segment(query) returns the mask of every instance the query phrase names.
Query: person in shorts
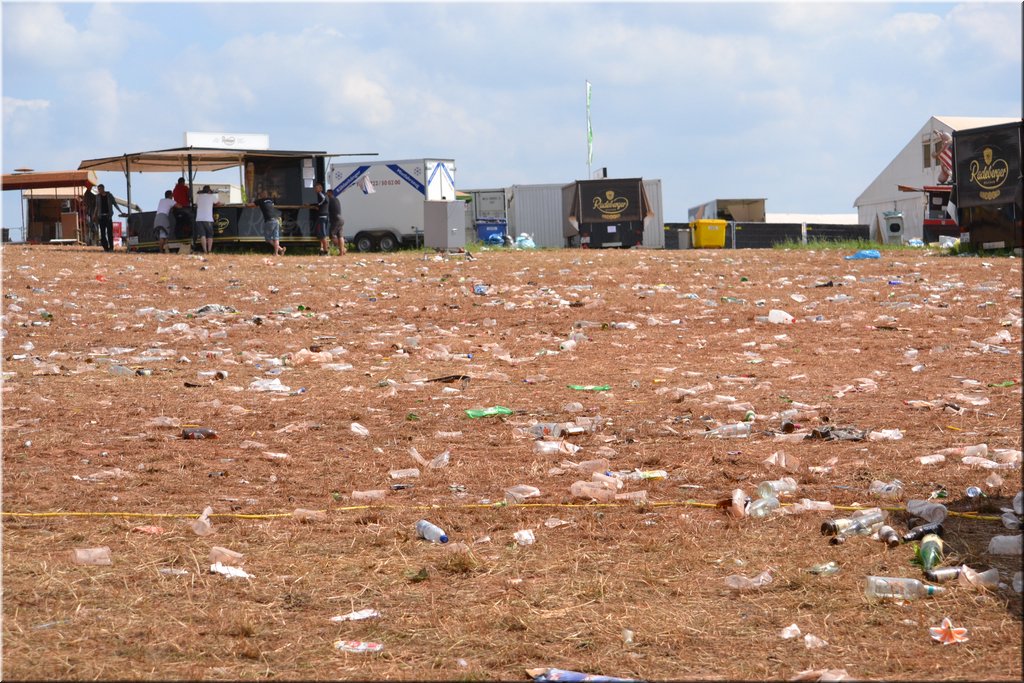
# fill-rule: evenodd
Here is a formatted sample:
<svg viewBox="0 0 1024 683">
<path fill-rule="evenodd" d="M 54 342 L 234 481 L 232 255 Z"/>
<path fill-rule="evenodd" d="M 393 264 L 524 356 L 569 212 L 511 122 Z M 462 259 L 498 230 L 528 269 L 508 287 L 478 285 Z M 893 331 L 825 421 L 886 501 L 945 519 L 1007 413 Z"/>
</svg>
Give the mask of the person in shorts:
<svg viewBox="0 0 1024 683">
<path fill-rule="evenodd" d="M 314 228 L 314 232 L 320 243 L 320 247 L 319 256 L 329 255 L 329 197 L 324 191 L 322 183 L 315 183 L 316 201 L 314 205 L 317 210 L 317 214 Z"/>
<path fill-rule="evenodd" d="M 209 185 L 205 185 L 195 198 L 196 208 L 195 235 L 200 243 L 204 253 L 208 255 L 212 252 L 214 230 L 213 215 L 214 206 L 220 204 L 217 200 L 218 196 L 211 189 Z"/>
<path fill-rule="evenodd" d="M 274 248 L 274 254 L 279 256 L 285 254 L 286 248 L 280 244 L 281 221 L 275 214 L 275 206 L 273 198 L 268 195 L 265 195 L 256 199 L 254 203 L 250 205 L 259 208 L 261 212 L 263 220 L 263 227 L 264 239 Z"/>
<path fill-rule="evenodd" d="M 344 220 L 341 213 L 341 204 L 336 192 L 328 192 L 329 200 L 330 236 L 332 241 L 339 250 L 339 255 L 344 255 L 346 252 L 346 245 L 343 233 Z"/>
<path fill-rule="evenodd" d="M 170 214 L 176 204 L 172 191 L 168 190 L 158 204 L 154 221 L 154 227 L 159 243 L 161 253 L 167 253 L 167 242 L 170 236 L 171 231 L 170 222 Z"/>
</svg>

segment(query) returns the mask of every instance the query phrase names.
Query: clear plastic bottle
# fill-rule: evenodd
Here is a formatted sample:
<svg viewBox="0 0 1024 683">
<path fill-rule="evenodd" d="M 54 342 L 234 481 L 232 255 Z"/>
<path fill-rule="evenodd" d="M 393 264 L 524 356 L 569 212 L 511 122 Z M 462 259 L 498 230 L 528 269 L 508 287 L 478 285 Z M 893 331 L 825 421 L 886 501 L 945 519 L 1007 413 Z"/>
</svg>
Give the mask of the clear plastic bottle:
<svg viewBox="0 0 1024 683">
<path fill-rule="evenodd" d="M 763 482 L 757 487 L 757 495 L 762 498 L 771 497 L 778 497 L 781 495 L 791 494 L 795 492 L 797 488 L 797 483 L 793 477 L 784 477 L 777 480 L 771 480 Z"/>
<path fill-rule="evenodd" d="M 762 518 L 768 516 L 771 512 L 779 507 L 779 503 L 778 499 L 772 496 L 758 498 L 751 502 L 748 506 L 746 511 L 748 516 L 758 518 Z"/>
<path fill-rule="evenodd" d="M 883 498 L 894 499 L 900 497 L 903 493 L 903 486 L 901 480 L 895 479 L 888 483 L 877 480 L 873 480 L 869 488 L 869 492 Z"/>
<path fill-rule="evenodd" d="M 822 535 L 827 536 L 833 536 L 845 533 L 849 529 L 860 519 L 865 518 L 872 524 L 879 524 L 885 520 L 886 513 L 879 508 L 868 508 L 863 510 L 859 510 L 848 518 L 839 518 L 828 520 L 822 523 L 820 530 Z"/>
<path fill-rule="evenodd" d="M 615 490 L 608 488 L 601 484 L 591 481 L 576 481 L 570 487 L 570 492 L 573 497 L 579 499 L 588 500 L 592 499 L 602 503 L 613 502 L 616 494 Z"/>
<path fill-rule="evenodd" d="M 844 543 L 848 538 L 858 535 L 870 535 L 884 523 L 886 516 L 886 512 L 881 510 L 876 509 L 871 512 L 851 519 L 848 527 L 844 530 L 838 533 L 830 540 L 830 544 L 837 545 Z"/>
<path fill-rule="evenodd" d="M 449 539 L 447 535 L 441 528 L 426 520 L 418 520 L 415 526 L 417 536 L 433 543 L 447 543 Z"/>
<path fill-rule="evenodd" d="M 906 506 L 907 512 L 914 517 L 920 518 L 930 523 L 940 523 L 944 521 L 948 515 L 948 509 L 943 505 L 925 500 L 909 500 Z"/>
<path fill-rule="evenodd" d="M 705 437 L 713 436 L 720 438 L 746 438 L 752 431 L 752 424 L 748 422 L 740 422 L 720 426 L 705 433 Z"/>
<path fill-rule="evenodd" d="M 922 597 L 930 596 L 945 592 L 944 588 L 925 584 L 919 580 L 911 578 L 868 576 L 866 581 L 865 594 L 869 600 L 912 600 Z"/>
</svg>

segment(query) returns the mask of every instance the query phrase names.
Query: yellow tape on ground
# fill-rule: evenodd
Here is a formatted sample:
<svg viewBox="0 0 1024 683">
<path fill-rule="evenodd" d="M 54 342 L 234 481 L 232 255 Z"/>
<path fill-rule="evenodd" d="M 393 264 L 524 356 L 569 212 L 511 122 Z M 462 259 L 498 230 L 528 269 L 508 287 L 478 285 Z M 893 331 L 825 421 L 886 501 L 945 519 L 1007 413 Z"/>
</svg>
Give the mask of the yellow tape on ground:
<svg viewBox="0 0 1024 683">
<path fill-rule="evenodd" d="M 444 507 L 465 509 L 502 508 L 618 508 L 686 506 L 691 507 L 716 508 L 717 504 L 690 500 L 652 502 L 639 506 L 631 502 L 609 503 L 529 503 L 509 504 L 503 501 L 495 503 L 467 503 Z M 53 517 L 122 517 L 129 518 L 138 517 L 161 518 L 196 518 L 198 513 L 88 512 L 64 511 L 32 512 L 15 512 L 3 511 L 2 515 L 6 517 L 38 518 Z M 441 505 L 361 505 L 337 507 L 332 509 L 337 512 L 378 509 L 442 509 Z M 293 513 L 213 513 L 210 518 L 265 519 L 291 518 Z M 982 521 L 1000 522 L 1002 517 L 971 512 L 949 511 L 949 516 Z M 862 506 L 845 506 L 835 505 L 834 509 L 854 511 L 868 509 Z M 895 507 L 880 508 L 890 512 L 903 512 L 905 508 Z M 783 508 L 793 503 L 782 503 Z"/>
</svg>

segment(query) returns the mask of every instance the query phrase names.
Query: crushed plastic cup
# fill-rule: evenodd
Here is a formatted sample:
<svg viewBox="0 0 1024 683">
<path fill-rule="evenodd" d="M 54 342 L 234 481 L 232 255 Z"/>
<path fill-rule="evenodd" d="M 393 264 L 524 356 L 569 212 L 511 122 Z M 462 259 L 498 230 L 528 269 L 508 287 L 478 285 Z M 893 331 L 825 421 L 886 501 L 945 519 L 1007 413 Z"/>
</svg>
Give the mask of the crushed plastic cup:
<svg viewBox="0 0 1024 683">
<path fill-rule="evenodd" d="M 908 500 L 906 506 L 907 512 L 911 515 L 924 520 L 930 523 L 941 523 L 948 517 L 948 509 L 943 505 L 924 500 Z"/>
<path fill-rule="evenodd" d="M 370 608 L 360 610 L 351 612 L 344 615 L 334 616 L 329 619 L 333 622 L 340 623 L 354 621 L 360 621 L 379 617 L 380 613 L 377 609 Z"/>
<path fill-rule="evenodd" d="M 991 568 L 983 572 L 979 572 L 966 565 L 962 565 L 958 578 L 958 582 L 961 586 L 986 590 L 995 590 L 999 585 L 999 571 L 995 568 Z"/>
<path fill-rule="evenodd" d="M 1022 535 L 1018 534 L 1016 535 L 998 535 L 993 537 L 990 541 L 986 553 L 996 555 L 1022 555 Z"/>
<path fill-rule="evenodd" d="M 74 564 L 103 566 L 112 565 L 110 548 L 106 546 L 101 547 L 74 549 L 71 552 L 71 559 Z"/>
<path fill-rule="evenodd" d="M 800 636 L 802 632 L 801 631 L 798 625 L 794 623 L 782 629 L 779 636 L 783 639 L 792 639 Z"/>
<path fill-rule="evenodd" d="M 209 520 L 210 515 L 213 514 L 213 507 L 207 506 L 203 511 L 200 516 L 190 523 L 192 529 L 195 534 L 202 537 L 212 534 L 213 530 L 211 522 Z"/>
<path fill-rule="evenodd" d="M 514 540 L 521 546 L 525 546 L 532 545 L 536 540 L 533 531 L 529 529 L 524 529 L 516 532 L 513 535 Z"/>
<path fill-rule="evenodd" d="M 211 564 L 219 563 L 228 566 L 238 566 L 244 564 L 244 554 L 223 547 L 215 546 L 210 549 L 209 560 Z"/>
<path fill-rule="evenodd" d="M 363 437 L 368 437 L 370 434 L 369 430 L 364 426 L 356 422 L 353 422 L 350 427 L 351 432 L 358 436 Z"/>
<path fill-rule="evenodd" d="M 601 503 L 613 502 L 615 498 L 615 491 L 595 482 L 589 481 L 576 481 L 570 487 L 570 494 L 575 498 L 585 500 L 594 500 Z"/>
<path fill-rule="evenodd" d="M 327 516 L 326 511 L 298 508 L 293 511 L 292 515 L 294 520 L 305 523 L 318 522 L 323 522 L 327 521 Z"/>
<path fill-rule="evenodd" d="M 734 590 L 742 591 L 755 589 L 763 587 L 771 583 L 773 579 L 769 570 L 765 570 L 754 577 L 749 578 L 739 575 L 731 575 L 725 579 L 726 586 Z"/>
<path fill-rule="evenodd" d="M 538 497 L 542 494 L 539 489 L 532 486 L 519 484 L 505 490 L 505 496 L 506 501 L 513 504 L 522 503 L 531 498 Z"/>
</svg>

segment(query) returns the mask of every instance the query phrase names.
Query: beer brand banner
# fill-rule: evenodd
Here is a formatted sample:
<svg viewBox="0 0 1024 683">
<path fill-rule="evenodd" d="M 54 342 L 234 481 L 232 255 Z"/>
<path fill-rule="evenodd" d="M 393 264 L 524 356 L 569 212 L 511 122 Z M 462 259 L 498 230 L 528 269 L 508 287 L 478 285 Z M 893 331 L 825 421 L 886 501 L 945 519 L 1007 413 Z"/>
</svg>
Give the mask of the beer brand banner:
<svg viewBox="0 0 1024 683">
<path fill-rule="evenodd" d="M 1020 125 L 1013 125 L 987 130 L 984 134 L 967 131 L 956 137 L 956 169 L 957 205 L 962 208 L 990 204 L 1012 203 L 1019 182 L 1021 167 L 1019 148 Z"/>
<path fill-rule="evenodd" d="M 643 188 L 642 179 L 604 179 L 585 181 L 578 181 L 578 191 L 574 199 L 571 215 L 578 223 L 602 223 L 622 221 L 640 221 L 651 212 L 646 194 Z"/>
</svg>

